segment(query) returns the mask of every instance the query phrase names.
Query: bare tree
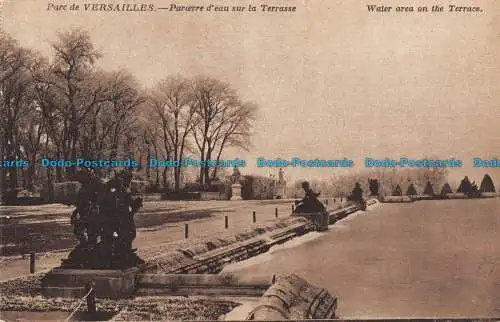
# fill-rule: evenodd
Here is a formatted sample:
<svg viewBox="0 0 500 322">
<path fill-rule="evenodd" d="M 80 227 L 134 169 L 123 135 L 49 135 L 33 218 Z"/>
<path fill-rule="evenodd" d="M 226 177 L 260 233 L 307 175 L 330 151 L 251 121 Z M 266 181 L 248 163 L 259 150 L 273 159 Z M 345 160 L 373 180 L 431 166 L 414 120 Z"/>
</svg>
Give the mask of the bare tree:
<svg viewBox="0 0 500 322">
<path fill-rule="evenodd" d="M 19 131 L 20 137 L 18 141 L 23 150 L 24 154 L 30 165 L 26 170 L 24 178 L 26 183 L 25 188 L 31 191 L 33 191 L 35 183 L 39 184 L 38 179 L 38 166 L 36 166 L 39 159 L 40 154 L 43 150 L 43 144 L 42 140 L 45 132 L 45 128 L 43 116 L 40 109 L 36 106 L 33 106 L 30 112 L 20 119 Z"/>
<path fill-rule="evenodd" d="M 95 49 L 88 33 L 80 30 L 71 30 L 73 31 L 58 34 L 58 40 L 51 44 L 55 53 L 53 63 L 48 74 L 45 78 L 39 81 L 46 86 L 40 86 L 39 89 L 49 91 L 41 96 L 48 99 L 41 104 L 45 117 L 52 121 L 47 125 L 50 127 L 49 134 L 56 145 L 59 158 L 76 160 L 78 148 L 80 129 L 87 115 L 99 104 L 106 101 L 105 89 L 101 82 L 102 78 L 96 74 L 93 67 L 95 63 L 101 56 Z M 67 174 L 71 176 L 75 172 L 72 166 Z"/>
<path fill-rule="evenodd" d="M 39 57 L 34 53 L 26 49 L 19 46 L 15 41 L 5 34 L 0 31 L 0 143 L 0 160 L 9 160 L 24 159 L 25 155 L 22 145 L 23 137 L 22 120 L 29 115 L 34 105 L 34 72 L 39 65 Z M 0 180 L 2 184 L 2 197 L 8 203 L 15 201 L 18 175 L 18 167 L 4 167 L 2 166 L 0 170 Z"/>
<path fill-rule="evenodd" d="M 258 107 L 255 103 L 251 102 L 241 103 L 237 101 L 235 105 L 223 111 L 220 116 L 212 142 L 212 146 L 208 146 L 216 155 L 216 161 L 220 161 L 224 148 L 228 146 L 238 147 L 248 151 L 250 144 L 249 139 L 251 134 L 252 122 L 255 118 Z M 211 180 L 216 180 L 218 167 L 215 167 L 212 172 Z"/>
<path fill-rule="evenodd" d="M 238 98 L 235 90 L 227 84 L 212 78 L 199 76 L 195 79 L 193 85 L 196 108 L 196 112 L 198 120 L 193 132 L 193 136 L 199 151 L 201 160 L 211 160 L 215 154 L 218 160 L 222 154 L 224 148 L 231 145 L 245 147 L 250 133 L 251 124 L 256 108 L 255 104 L 251 103 L 242 104 Z M 209 167 L 200 167 L 200 183 L 209 187 L 212 177 L 210 175 Z"/>
<path fill-rule="evenodd" d="M 190 148 L 188 137 L 191 132 L 198 121 L 195 116 L 194 98 L 191 83 L 188 79 L 178 76 L 171 76 L 160 82 L 155 88 L 151 96 L 152 109 L 154 114 L 158 118 L 162 131 L 165 148 L 173 159 L 178 161 L 182 164 L 185 152 Z M 174 190 L 179 192 L 181 181 L 181 173 L 182 167 L 174 167 Z"/>
<path fill-rule="evenodd" d="M 163 143 L 162 136 L 163 130 L 158 127 L 155 118 L 151 118 L 149 113 L 149 109 L 145 108 L 139 116 L 139 123 L 141 124 L 142 128 L 141 134 L 145 145 L 147 150 L 147 161 L 153 156 L 157 157 L 161 155 L 165 152 L 162 147 Z M 154 173 L 155 177 L 155 185 L 158 187 L 160 183 L 160 177 L 159 168 L 155 167 Z M 146 169 L 146 175 L 149 181 L 150 175 L 151 170 L 149 166 Z"/>
<path fill-rule="evenodd" d="M 252 125 L 257 109 L 254 103 L 240 101 L 235 90 L 227 84 L 209 77 L 198 77 L 193 80 L 178 76 L 166 77 L 146 97 L 139 82 L 127 70 L 109 71 L 98 70 L 95 65 L 101 55 L 95 48 L 87 32 L 75 29 L 60 34 L 52 44 L 54 55 L 49 60 L 21 47 L 7 35 L 0 33 L 0 159 L 27 159 L 33 165 L 42 157 L 72 160 L 82 157 L 90 159 L 113 159 L 124 156 L 131 158 L 138 157 L 140 161 L 153 154 L 182 162 L 186 154 L 199 152 L 201 160 L 221 160 L 227 147 L 249 148 Z M 14 167 L 0 169 L 0 179 L 3 191 L 16 188 L 18 178 L 22 178 L 24 186 L 30 189 L 40 180 L 41 172 L 32 166 L 25 170 L 19 170 Z M 209 186 L 223 170 L 200 166 L 200 182 Z M 75 168 L 56 167 L 55 180 L 62 181 L 73 176 Z M 182 167 L 175 167 L 173 171 L 174 190 L 179 190 L 183 181 Z M 49 187 L 55 177 L 51 169 L 46 170 Z M 162 173 L 164 186 L 171 175 L 166 167 Z M 156 183 L 159 183 L 160 172 L 156 168 Z M 147 178 L 152 174 L 146 168 Z M 147 105 L 151 109 L 140 109 Z"/>
</svg>

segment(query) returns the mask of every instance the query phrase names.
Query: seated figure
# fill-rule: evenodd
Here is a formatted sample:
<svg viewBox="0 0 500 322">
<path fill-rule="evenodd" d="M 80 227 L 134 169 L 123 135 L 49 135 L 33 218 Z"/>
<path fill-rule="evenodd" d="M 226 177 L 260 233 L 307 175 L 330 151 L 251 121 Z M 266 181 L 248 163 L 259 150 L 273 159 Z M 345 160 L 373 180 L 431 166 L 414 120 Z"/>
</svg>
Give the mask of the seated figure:
<svg viewBox="0 0 500 322">
<path fill-rule="evenodd" d="M 356 182 L 355 186 L 351 193 L 350 200 L 356 202 L 361 202 L 363 199 L 363 191 L 360 185 L 360 183 Z"/>
<path fill-rule="evenodd" d="M 302 187 L 305 191 L 305 195 L 303 199 L 299 201 L 294 201 L 297 206 L 295 210 L 296 213 L 303 213 L 322 212 L 326 210 L 324 205 L 318 200 L 319 193 L 315 193 L 310 187 L 309 183 L 307 181 L 302 183 Z"/>
</svg>

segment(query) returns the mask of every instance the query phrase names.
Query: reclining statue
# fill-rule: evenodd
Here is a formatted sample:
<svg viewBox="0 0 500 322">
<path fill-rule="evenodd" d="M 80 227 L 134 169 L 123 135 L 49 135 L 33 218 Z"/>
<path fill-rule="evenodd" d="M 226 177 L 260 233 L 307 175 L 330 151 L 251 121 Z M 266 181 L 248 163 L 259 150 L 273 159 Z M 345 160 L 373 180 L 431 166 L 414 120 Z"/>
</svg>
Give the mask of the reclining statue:
<svg viewBox="0 0 500 322">
<path fill-rule="evenodd" d="M 305 195 L 303 199 L 299 201 L 295 201 L 296 206 L 295 213 L 306 213 L 321 212 L 326 211 L 325 207 L 318 199 L 319 193 L 315 193 L 310 187 L 309 183 L 306 181 L 302 183 L 302 188 L 304 189 Z"/>
<path fill-rule="evenodd" d="M 362 210 L 366 210 L 367 204 L 366 205 L 366 201 L 363 197 L 363 191 L 359 182 L 356 182 L 351 194 L 348 198 L 348 200 L 352 201 L 360 205 Z"/>
</svg>

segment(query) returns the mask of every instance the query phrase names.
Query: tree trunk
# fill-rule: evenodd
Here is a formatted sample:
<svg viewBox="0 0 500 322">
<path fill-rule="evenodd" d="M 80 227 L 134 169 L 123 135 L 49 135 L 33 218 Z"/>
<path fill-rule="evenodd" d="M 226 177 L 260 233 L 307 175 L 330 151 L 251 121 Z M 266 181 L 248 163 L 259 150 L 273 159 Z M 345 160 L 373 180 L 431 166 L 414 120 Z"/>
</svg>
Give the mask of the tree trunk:
<svg viewBox="0 0 500 322">
<path fill-rule="evenodd" d="M 174 170 L 174 184 L 175 184 L 174 188 L 175 192 L 178 192 L 180 189 L 180 173 L 181 167 L 175 167 Z"/>
<path fill-rule="evenodd" d="M 199 182 L 201 187 L 204 187 L 205 183 L 204 176 L 203 167 L 200 167 L 199 174 Z M 205 144 L 204 142 L 201 150 L 200 148 L 200 161 L 202 161 L 202 163 L 205 159 Z"/>
<path fill-rule="evenodd" d="M 51 168 L 47 167 L 46 169 L 47 183 L 46 181 L 47 187 L 47 196 L 48 202 L 52 202 L 54 199 L 53 179 L 52 171 Z M 47 135 L 45 143 L 44 151 L 48 151 L 49 142 L 49 138 Z M 42 184 L 44 184 L 43 181 Z"/>
<path fill-rule="evenodd" d="M 168 186 L 167 173 L 168 168 L 166 167 L 165 167 L 162 174 L 163 181 L 163 185 L 167 190 Z"/>
<path fill-rule="evenodd" d="M 6 172 L 6 185 L 5 190 L 3 195 L 3 200 L 6 205 L 14 205 L 17 198 L 16 188 L 17 186 L 17 167 L 9 167 Z M 15 160 L 14 140 L 12 128 L 8 125 L 5 135 L 5 139 L 4 144 L 6 148 L 6 152 L 5 155 L 7 160 Z"/>
<path fill-rule="evenodd" d="M 165 167 L 162 174 L 163 180 L 163 185 L 165 188 L 166 190 L 168 187 L 168 178 L 167 180 L 168 173 L 168 169 L 170 168 L 166 167 Z M 171 155 L 167 154 L 167 160 L 170 160 L 170 156 Z"/>
<path fill-rule="evenodd" d="M 226 136 L 221 143 L 220 148 L 217 155 L 217 160 L 216 158 L 217 163 L 219 162 L 227 139 L 227 136 Z M 216 179 L 217 171 L 218 167 L 214 167 L 214 169 L 212 175 L 212 180 L 214 180 Z"/>
<path fill-rule="evenodd" d="M 61 182 L 63 177 L 63 168 L 59 167 L 57 167 L 55 168 L 56 174 L 56 182 Z M 57 153 L 57 160 L 62 159 L 62 153 L 58 152 Z"/>
<path fill-rule="evenodd" d="M 146 161 L 146 166 L 145 171 L 146 175 L 146 179 L 149 183 L 150 179 L 150 167 L 148 166 L 149 160 L 151 156 L 149 147 L 148 146 Z"/>
<path fill-rule="evenodd" d="M 159 169 L 158 167 L 155 167 L 156 177 L 156 185 L 158 186 L 160 184 L 160 180 Z M 156 143 L 154 144 L 153 145 L 155 153 L 155 158 L 157 158 L 158 154 L 158 149 Z"/>
<path fill-rule="evenodd" d="M 202 167 L 204 177 L 204 181 L 207 188 L 209 188 L 211 184 L 210 171 L 210 167 L 204 166 L 206 167 Z M 212 150 L 209 146 L 209 148 L 207 151 L 206 159 L 207 161 L 211 159 Z"/>
</svg>

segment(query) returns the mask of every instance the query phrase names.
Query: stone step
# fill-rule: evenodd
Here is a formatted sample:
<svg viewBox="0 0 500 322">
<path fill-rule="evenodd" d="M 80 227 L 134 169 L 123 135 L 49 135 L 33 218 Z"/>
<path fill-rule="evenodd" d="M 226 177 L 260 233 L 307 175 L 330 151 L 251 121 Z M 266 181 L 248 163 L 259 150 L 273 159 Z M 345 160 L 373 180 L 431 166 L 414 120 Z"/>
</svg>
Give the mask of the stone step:
<svg viewBox="0 0 500 322">
<path fill-rule="evenodd" d="M 163 273 L 174 274 L 187 274 L 214 273 L 222 270 L 225 265 L 250 258 L 268 251 L 270 247 L 287 241 L 306 232 L 314 230 L 313 225 L 307 221 L 303 221 L 292 225 L 269 234 L 262 235 L 242 242 L 218 248 L 212 251 L 205 252 L 199 255 L 192 256 L 189 252 L 183 251 L 184 256 L 191 257 L 186 262 L 187 264 L 176 265 L 168 267 L 160 264 L 162 257 L 156 258 L 159 262 L 158 267 Z"/>
</svg>

